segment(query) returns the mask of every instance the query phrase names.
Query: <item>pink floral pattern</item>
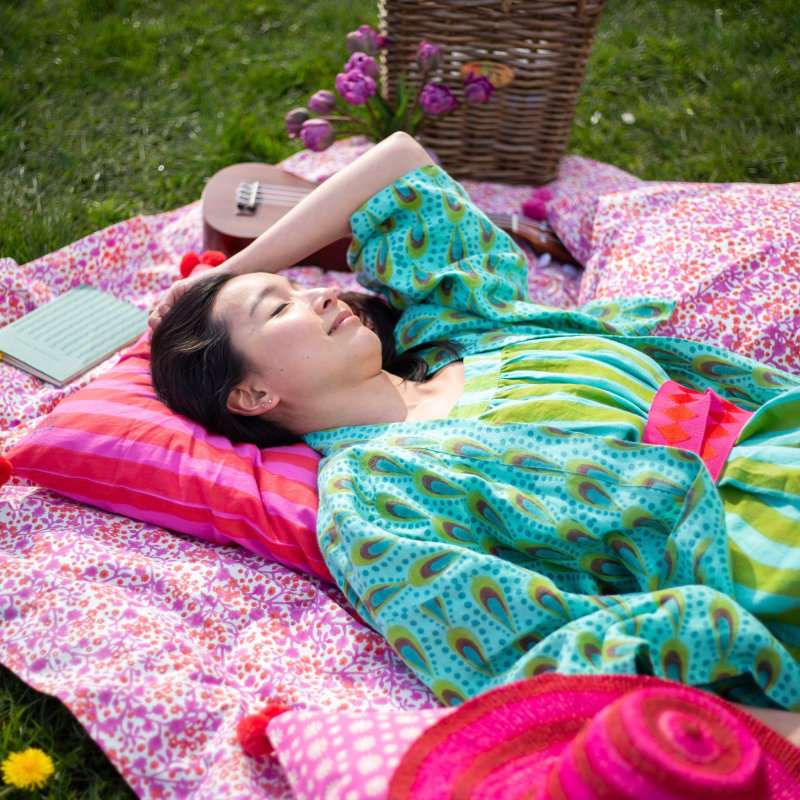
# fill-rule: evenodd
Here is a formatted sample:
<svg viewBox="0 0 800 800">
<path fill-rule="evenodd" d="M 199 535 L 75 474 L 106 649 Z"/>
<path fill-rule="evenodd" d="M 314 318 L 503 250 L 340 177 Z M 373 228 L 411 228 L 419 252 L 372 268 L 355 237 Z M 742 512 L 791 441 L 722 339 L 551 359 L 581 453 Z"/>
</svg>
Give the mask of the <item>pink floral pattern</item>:
<svg viewBox="0 0 800 800">
<path fill-rule="evenodd" d="M 13 477 L 0 493 L 0 660 L 34 687 L 63 699 L 141 798 L 290 798 L 292 792 L 276 757 L 248 758 L 234 740 L 237 721 L 270 701 L 319 712 L 432 708 L 436 703 L 376 634 L 363 625 L 337 590 L 235 547 L 214 545 L 75 503 Z M 577 272 L 529 256 L 531 296 L 546 305 L 570 306 L 581 300 L 629 293 L 677 296 L 679 309 L 669 331 L 705 338 L 799 372 L 800 218 L 797 184 L 785 187 L 648 184 L 610 166 L 570 156 L 553 188 L 550 220 L 571 251 L 587 265 L 582 286 Z M 144 308 L 152 307 L 176 276 L 182 254 L 203 249 L 200 203 L 163 214 L 127 220 L 23 266 L 0 257 L 0 326 L 80 282 L 99 286 Z M 68 387 L 59 390 L 0 362 L 0 453 L 5 451 L 58 403 L 118 361 L 116 355 Z M 359 154 L 366 143 L 350 139 L 322 153 L 303 152 L 287 160 L 285 167 L 311 180 L 321 180 Z M 463 182 L 470 193 L 487 211 L 517 211 L 531 188 Z M 322 279 L 342 288 L 352 287 L 350 276 L 296 267 L 295 279 L 311 282 Z"/>
<path fill-rule="evenodd" d="M 235 547 L 215 545 L 75 503 L 13 476 L 0 492 L 0 660 L 30 685 L 63 700 L 141 798 L 290 799 L 291 789 L 276 757 L 246 757 L 235 739 L 237 721 L 271 702 L 317 711 L 411 710 L 436 706 L 435 700 L 373 631 L 364 625 L 336 589 Z M 23 266 L 0 257 L 0 325 L 6 324 L 73 286 L 88 282 L 148 310 L 176 277 L 183 253 L 203 250 L 200 202 L 164 214 L 127 220 Z M 63 399 L 115 365 L 118 354 L 61 390 L 0 362 L 0 452 L 5 452 Z M 321 154 L 298 154 L 286 167 L 316 181 L 358 155 L 358 142 L 346 141 Z M 579 281 L 551 266 L 541 271 L 531 256 L 533 283 L 555 302 L 574 303 Z M 342 289 L 356 287 L 351 275 L 297 266 L 292 276 L 306 285 L 321 281 Z M 474 184 L 484 201 L 508 212 L 518 206 L 518 191 Z"/>
<path fill-rule="evenodd" d="M 659 327 L 657 334 L 684 337 L 712 343 L 797 374 L 800 369 L 800 183 L 777 185 L 646 182 L 613 167 L 574 156 L 564 160 L 558 180 L 553 184 L 550 221 L 565 243 L 586 268 L 578 299 L 581 303 L 594 299 L 643 295 L 676 299 L 676 310 L 670 321 Z"/>
<path fill-rule="evenodd" d="M 241 717 L 272 701 L 295 707 L 333 710 L 418 708 L 434 705 L 427 691 L 412 677 L 379 636 L 357 621 L 336 589 L 235 548 L 208 544 L 73 503 L 36 487 L 5 486 L 0 507 L 0 652 L 4 664 L 37 689 L 62 698 L 141 798 L 209 797 L 292 797 L 276 759 L 247 757 L 235 741 L 235 727 Z"/>
</svg>

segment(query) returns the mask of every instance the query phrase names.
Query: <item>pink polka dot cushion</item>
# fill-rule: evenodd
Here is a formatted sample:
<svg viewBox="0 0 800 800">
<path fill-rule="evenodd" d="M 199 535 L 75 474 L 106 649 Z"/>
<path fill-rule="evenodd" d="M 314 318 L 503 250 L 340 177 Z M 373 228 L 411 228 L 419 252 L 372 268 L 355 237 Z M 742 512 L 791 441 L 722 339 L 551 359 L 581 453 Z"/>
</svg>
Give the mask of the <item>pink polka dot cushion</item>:
<svg viewBox="0 0 800 800">
<path fill-rule="evenodd" d="M 417 738 L 434 723 L 453 712 L 454 708 L 436 708 L 406 712 L 388 711 L 344 712 L 316 711 L 289 711 L 274 717 L 267 726 L 267 733 L 290 783 L 296 800 L 380 800 L 386 798 L 390 780 L 402 758 Z"/>
<path fill-rule="evenodd" d="M 778 185 L 739 183 L 646 182 L 614 167 L 571 155 L 562 163 L 558 180 L 551 185 L 553 199 L 549 205 L 549 220 L 564 242 L 585 268 L 578 301 L 636 295 L 676 298 L 676 310 L 670 322 L 660 325 L 657 334 L 681 336 L 713 343 L 797 374 L 800 369 L 800 183 Z"/>
</svg>

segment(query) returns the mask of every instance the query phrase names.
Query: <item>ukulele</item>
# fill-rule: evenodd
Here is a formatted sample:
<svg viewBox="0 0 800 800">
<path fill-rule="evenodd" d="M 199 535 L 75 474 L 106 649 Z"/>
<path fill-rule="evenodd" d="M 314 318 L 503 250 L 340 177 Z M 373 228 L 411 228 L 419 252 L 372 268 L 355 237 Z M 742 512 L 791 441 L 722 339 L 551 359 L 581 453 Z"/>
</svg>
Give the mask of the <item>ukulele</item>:
<svg viewBox="0 0 800 800">
<path fill-rule="evenodd" d="M 209 180 L 202 194 L 203 239 L 205 250 L 220 250 L 229 257 L 245 247 L 296 205 L 315 188 L 315 184 L 272 165 L 254 162 L 236 164 L 222 169 Z M 515 213 L 498 214 L 488 213 L 489 219 L 502 229 L 527 241 L 537 254 L 548 253 L 563 263 L 575 263 L 574 259 L 546 221 L 536 221 Z M 341 239 L 303 259 L 302 263 L 316 265 L 328 270 L 350 271 L 345 258 L 350 239 Z"/>
</svg>

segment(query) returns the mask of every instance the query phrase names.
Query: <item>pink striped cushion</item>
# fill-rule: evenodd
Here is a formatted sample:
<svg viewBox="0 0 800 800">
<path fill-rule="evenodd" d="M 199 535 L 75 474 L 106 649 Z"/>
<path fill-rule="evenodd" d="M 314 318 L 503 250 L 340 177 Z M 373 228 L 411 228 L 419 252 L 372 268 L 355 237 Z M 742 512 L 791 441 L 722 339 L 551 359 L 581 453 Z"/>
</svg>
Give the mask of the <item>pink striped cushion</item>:
<svg viewBox="0 0 800 800">
<path fill-rule="evenodd" d="M 260 450 L 252 445 L 232 445 L 226 438 L 209 434 L 201 427 L 171 412 L 155 398 L 149 379 L 149 345 L 142 340 L 116 366 L 83 389 L 63 400 L 33 431 L 6 454 L 16 474 L 77 501 L 217 543 L 236 543 L 255 553 L 331 581 L 316 540 L 318 454 L 305 444 Z"/>
</svg>

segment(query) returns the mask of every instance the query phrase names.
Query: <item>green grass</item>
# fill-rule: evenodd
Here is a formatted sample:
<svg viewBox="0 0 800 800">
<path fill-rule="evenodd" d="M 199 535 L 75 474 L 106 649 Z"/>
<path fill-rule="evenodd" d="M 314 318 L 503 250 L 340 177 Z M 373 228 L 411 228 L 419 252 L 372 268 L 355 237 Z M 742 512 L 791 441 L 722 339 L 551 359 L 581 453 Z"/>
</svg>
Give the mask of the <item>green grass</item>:
<svg viewBox="0 0 800 800">
<path fill-rule="evenodd" d="M 375 2 L 351 0 L 347 17 L 341 0 L 1 0 L 0 17 L 0 254 L 24 263 L 98 229 L 131 216 L 161 212 L 197 200 L 206 179 L 224 165 L 244 160 L 278 161 L 298 148 L 283 134 L 283 115 L 318 88 L 329 87 L 344 58 L 344 35 L 361 22 L 376 22 Z M 568 151 L 615 164 L 646 179 L 783 182 L 800 180 L 800 33 L 795 0 L 762 0 L 756 3 L 695 0 L 613 0 L 602 18 Z M 0 668 L 0 760 L 10 751 L 38 745 L 56 758 L 58 775 L 39 796 L 57 798 L 128 797 L 126 786 L 61 704 L 34 692 Z"/>
<path fill-rule="evenodd" d="M 800 20 L 794 0 L 764 0 L 754 3 L 694 0 L 613 0 L 601 20 L 587 78 L 579 102 L 570 150 L 596 159 L 613 163 L 648 180 L 744 181 L 781 183 L 800 180 Z M 623 112 L 632 114 L 636 122 L 627 125 L 621 118 Z"/>
<path fill-rule="evenodd" d="M 6 758 L 9 752 L 25 750 L 29 747 L 38 747 L 53 758 L 56 771 L 43 791 L 12 790 L 8 795 L 2 793 L 10 787 L 0 788 L 0 797 L 15 800 L 38 797 L 68 800 L 129 800 L 135 796 L 100 750 L 85 734 L 71 713 L 56 699 L 39 694 L 24 684 L 4 667 L 0 665 L 0 760 Z"/>
</svg>

